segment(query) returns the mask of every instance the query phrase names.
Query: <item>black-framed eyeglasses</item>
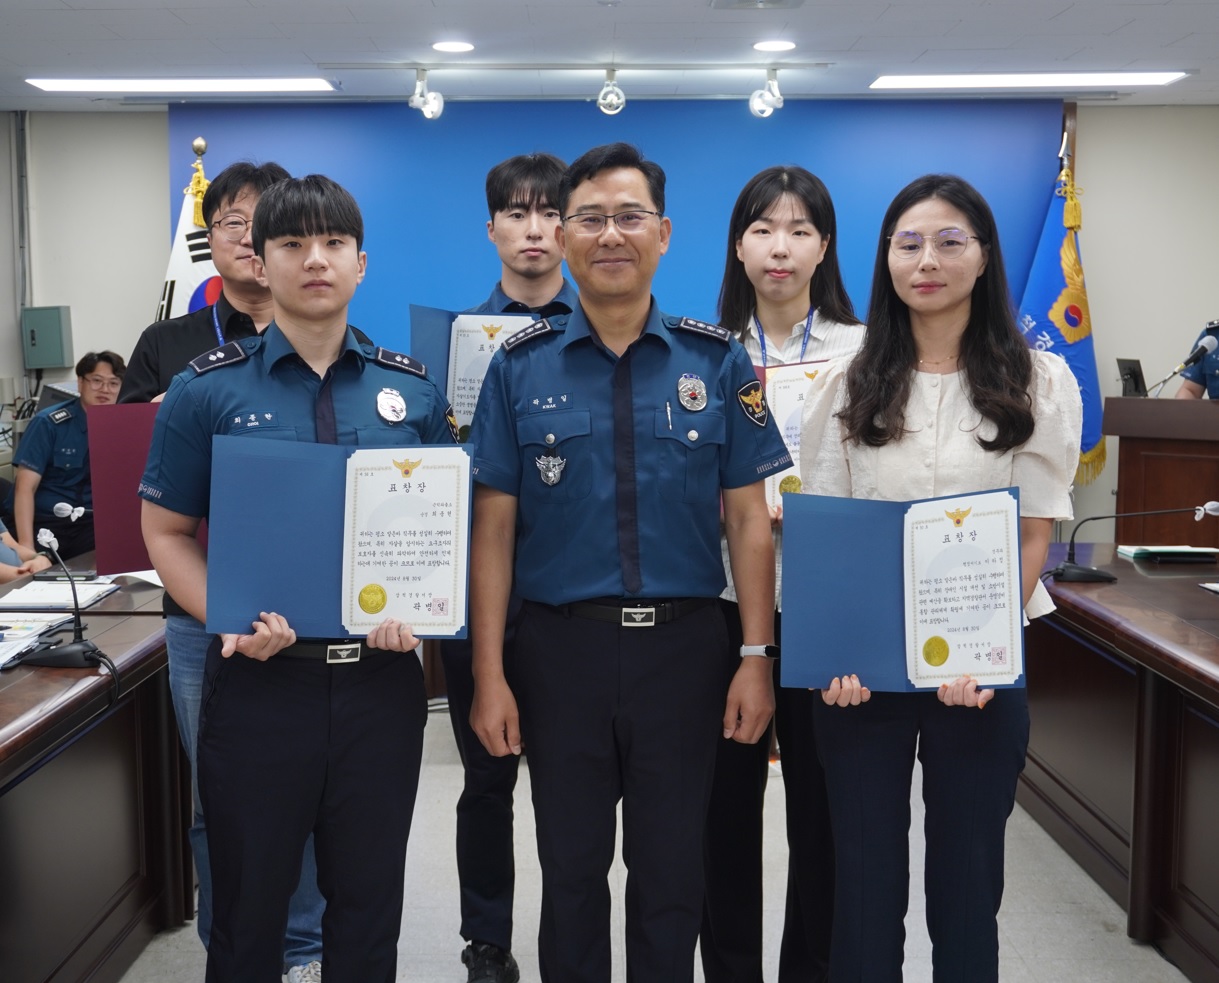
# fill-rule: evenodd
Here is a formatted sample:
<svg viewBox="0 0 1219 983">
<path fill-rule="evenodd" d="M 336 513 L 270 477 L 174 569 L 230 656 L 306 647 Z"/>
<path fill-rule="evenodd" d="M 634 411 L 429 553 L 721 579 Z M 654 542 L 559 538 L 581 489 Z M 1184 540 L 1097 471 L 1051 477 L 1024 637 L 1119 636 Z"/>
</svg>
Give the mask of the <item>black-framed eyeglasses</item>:
<svg viewBox="0 0 1219 983">
<path fill-rule="evenodd" d="M 656 211 L 633 209 L 609 215 L 594 213 L 579 213 L 563 217 L 561 221 L 568 230 L 577 235 L 600 235 L 605 229 L 612 219 L 616 227 L 623 234 L 629 234 L 641 231 L 646 227 L 649 217 L 654 216 L 659 219 L 662 213 Z"/>
<path fill-rule="evenodd" d="M 211 229 L 219 229 L 221 235 L 230 241 L 237 242 L 243 238 L 252 224 L 250 220 L 238 215 L 229 215 L 212 224 Z"/>
<path fill-rule="evenodd" d="M 934 254 L 943 259 L 957 258 L 964 254 L 971 239 L 981 241 L 980 237 L 969 235 L 958 229 L 948 229 L 931 236 L 923 236 L 913 231 L 902 231 L 889 236 L 891 254 L 896 258 L 903 261 L 912 261 L 921 256 L 925 245 L 930 243 Z"/>
</svg>

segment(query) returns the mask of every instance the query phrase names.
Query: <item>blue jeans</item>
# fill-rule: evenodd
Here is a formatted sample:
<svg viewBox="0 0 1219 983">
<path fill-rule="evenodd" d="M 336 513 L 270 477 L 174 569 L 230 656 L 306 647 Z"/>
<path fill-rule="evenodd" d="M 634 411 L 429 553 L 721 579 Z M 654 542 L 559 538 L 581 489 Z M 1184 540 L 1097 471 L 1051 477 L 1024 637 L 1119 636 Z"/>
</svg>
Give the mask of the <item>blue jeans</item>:
<svg viewBox="0 0 1219 983">
<path fill-rule="evenodd" d="M 168 615 L 166 621 L 165 636 L 169 659 L 169 679 L 172 699 L 181 739 L 191 764 L 194 816 L 189 836 L 199 880 L 197 927 L 203 946 L 208 947 L 212 920 L 211 877 L 206 829 L 199 798 L 196 759 L 198 726 L 207 650 L 212 637 L 200 622 L 187 615 Z M 284 969 L 322 959 L 321 921 L 325 903 L 318 888 L 313 836 L 309 835 L 302 858 L 300 882 L 290 901 L 288 924 L 284 942 Z"/>
</svg>

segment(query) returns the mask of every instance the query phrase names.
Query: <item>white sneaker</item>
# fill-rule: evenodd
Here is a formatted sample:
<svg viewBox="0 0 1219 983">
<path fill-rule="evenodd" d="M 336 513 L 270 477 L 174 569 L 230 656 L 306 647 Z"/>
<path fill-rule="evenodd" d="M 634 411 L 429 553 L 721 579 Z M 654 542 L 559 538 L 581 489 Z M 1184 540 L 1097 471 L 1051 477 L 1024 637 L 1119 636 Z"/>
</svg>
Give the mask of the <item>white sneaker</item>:
<svg viewBox="0 0 1219 983">
<path fill-rule="evenodd" d="M 287 983 L 321 983 L 322 978 L 321 971 L 321 962 L 313 961 L 305 965 L 291 967 L 286 976 Z"/>
</svg>

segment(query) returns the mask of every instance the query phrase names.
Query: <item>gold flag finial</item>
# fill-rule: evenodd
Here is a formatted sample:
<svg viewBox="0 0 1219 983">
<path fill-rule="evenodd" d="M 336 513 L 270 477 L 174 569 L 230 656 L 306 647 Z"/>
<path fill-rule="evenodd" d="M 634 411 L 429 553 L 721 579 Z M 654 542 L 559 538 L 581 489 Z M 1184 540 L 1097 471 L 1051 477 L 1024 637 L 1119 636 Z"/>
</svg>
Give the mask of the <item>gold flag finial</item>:
<svg viewBox="0 0 1219 983">
<path fill-rule="evenodd" d="M 202 158 L 207 150 L 207 141 L 201 136 L 195 138 L 192 142 L 192 149 L 196 155 L 196 159 L 192 165 L 194 172 L 189 185 L 183 192 L 193 194 L 195 198 L 193 221 L 195 226 L 206 229 L 207 225 L 203 213 L 203 198 L 209 184 L 204 174 Z"/>
<path fill-rule="evenodd" d="M 1082 190 L 1076 187 L 1069 161 L 1065 161 L 1058 177 L 1058 187 L 1055 193 L 1065 198 L 1063 220 L 1064 227 L 1078 232 L 1082 224 L 1082 211 L 1079 199 Z"/>
</svg>

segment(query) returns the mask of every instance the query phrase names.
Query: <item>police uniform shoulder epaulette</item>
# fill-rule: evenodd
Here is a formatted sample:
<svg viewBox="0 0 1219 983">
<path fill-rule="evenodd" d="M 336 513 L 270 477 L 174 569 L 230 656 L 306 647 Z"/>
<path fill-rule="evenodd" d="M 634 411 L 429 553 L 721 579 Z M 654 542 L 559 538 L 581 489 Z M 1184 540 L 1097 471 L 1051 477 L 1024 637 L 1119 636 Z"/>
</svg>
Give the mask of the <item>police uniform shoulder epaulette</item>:
<svg viewBox="0 0 1219 983">
<path fill-rule="evenodd" d="M 71 419 L 73 415 L 70 409 L 66 407 L 62 407 L 52 411 L 48 414 L 48 418 L 52 423 L 59 424 L 65 423 Z"/>
<path fill-rule="evenodd" d="M 410 373 L 426 379 L 426 365 L 406 354 L 392 351 L 378 346 L 375 351 L 374 360 L 378 364 Z"/>
<path fill-rule="evenodd" d="M 670 327 L 689 331 L 716 339 L 726 343 L 731 339 L 732 335 L 730 331 L 722 326 L 692 318 L 683 317 L 675 323 L 670 323 Z"/>
<path fill-rule="evenodd" d="M 197 375 L 225 365 L 239 364 L 249 358 L 249 354 L 241 341 L 234 341 L 198 356 L 189 363 Z"/>
<path fill-rule="evenodd" d="M 522 344 L 533 339 L 553 331 L 554 327 L 548 318 L 544 318 L 531 324 L 514 334 L 503 342 L 502 346 L 506 351 L 510 351 Z"/>
</svg>

